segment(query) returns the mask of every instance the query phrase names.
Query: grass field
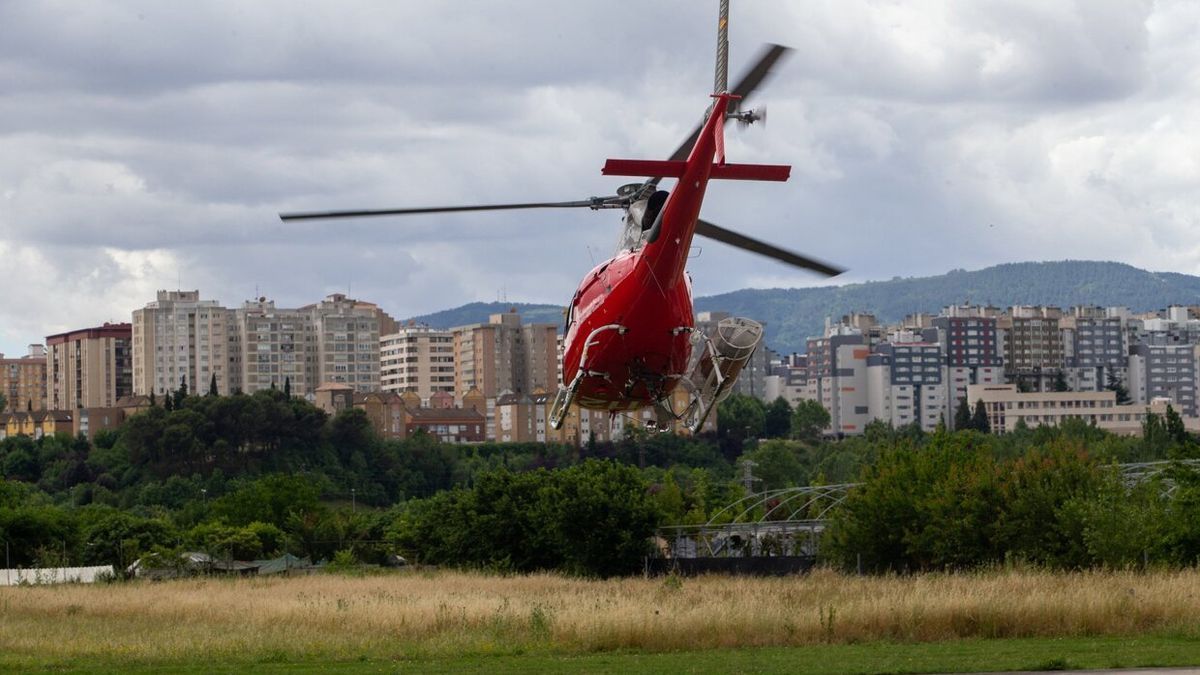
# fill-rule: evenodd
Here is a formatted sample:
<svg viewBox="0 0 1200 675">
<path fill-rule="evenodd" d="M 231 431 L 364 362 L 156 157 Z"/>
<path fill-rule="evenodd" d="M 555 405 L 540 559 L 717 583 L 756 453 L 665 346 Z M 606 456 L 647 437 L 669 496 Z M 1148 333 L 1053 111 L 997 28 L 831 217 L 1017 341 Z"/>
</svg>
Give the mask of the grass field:
<svg viewBox="0 0 1200 675">
<path fill-rule="evenodd" d="M 628 670 L 701 671 L 902 672 L 1127 665 L 1200 665 L 1200 571 L 1063 574 L 1020 570 L 904 577 L 855 577 L 819 570 L 810 575 L 776 579 L 710 577 L 592 581 L 545 575 L 507 577 L 449 572 L 249 579 L 203 579 L 158 583 L 0 588 L 0 666 L 15 668 L 68 667 L 121 670 L 174 668 L 210 672 L 225 667 L 310 664 L 311 668 L 355 672 L 554 669 L 597 672 Z"/>
</svg>

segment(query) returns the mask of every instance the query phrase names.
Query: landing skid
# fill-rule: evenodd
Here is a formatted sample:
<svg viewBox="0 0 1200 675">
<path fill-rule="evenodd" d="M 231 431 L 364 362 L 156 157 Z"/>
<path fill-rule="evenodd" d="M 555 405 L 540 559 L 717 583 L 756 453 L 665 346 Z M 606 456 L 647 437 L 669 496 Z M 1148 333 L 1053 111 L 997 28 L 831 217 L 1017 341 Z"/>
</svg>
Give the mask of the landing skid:
<svg viewBox="0 0 1200 675">
<path fill-rule="evenodd" d="M 608 379 L 608 373 L 590 371 L 585 367 L 589 351 L 594 345 L 598 344 L 596 337 L 603 332 L 614 330 L 620 335 L 624 335 L 628 331 L 627 327 L 617 324 L 609 324 L 595 329 L 588 336 L 584 344 L 577 372 L 571 383 L 565 387 L 560 384 L 550 411 L 550 426 L 556 430 L 560 429 L 573 402 L 584 377 L 591 376 L 601 377 Z"/>
<path fill-rule="evenodd" d="M 675 422 L 681 421 L 693 433 L 698 433 L 716 405 L 728 396 L 745 363 L 750 359 L 762 338 L 762 325 L 752 320 L 743 318 L 728 318 L 720 321 L 710 336 L 685 328 L 675 329 L 679 332 L 690 331 L 693 344 L 693 362 L 687 376 L 680 375 L 679 379 L 690 392 L 690 400 L 682 412 L 675 412 L 671 393 L 667 394 L 653 404 L 655 419 L 648 427 L 658 431 L 669 431 Z M 619 324 L 610 324 L 593 330 L 586 341 L 576 376 L 567 386 L 560 386 L 551 407 L 549 421 L 553 429 L 560 429 L 585 377 L 600 377 L 608 379 L 608 373 L 591 371 L 586 368 L 588 351 L 599 342 L 595 338 L 602 332 L 614 330 L 623 336 L 629 329 Z"/>
</svg>

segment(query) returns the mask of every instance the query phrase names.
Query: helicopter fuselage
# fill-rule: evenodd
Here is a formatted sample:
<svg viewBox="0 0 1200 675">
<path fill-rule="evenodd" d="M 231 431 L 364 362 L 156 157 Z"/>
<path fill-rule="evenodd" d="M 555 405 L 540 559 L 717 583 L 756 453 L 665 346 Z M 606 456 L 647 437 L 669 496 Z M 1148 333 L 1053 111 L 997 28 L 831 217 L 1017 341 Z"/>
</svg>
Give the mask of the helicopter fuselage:
<svg viewBox="0 0 1200 675">
<path fill-rule="evenodd" d="M 691 353 L 694 322 L 691 282 L 685 267 L 708 182 L 713 177 L 779 180 L 780 169 L 785 180 L 787 168 L 724 164 L 723 147 L 724 112 L 731 95 L 719 94 L 688 158 L 681 162 L 609 160 L 604 172 L 609 175 L 661 175 L 679 178 L 652 225 L 648 223 L 641 243 L 594 268 L 582 281 L 570 304 L 564 344 L 562 369 L 563 385 L 568 387 L 582 373 L 574 400 L 581 407 L 613 411 L 637 410 L 669 396 L 687 369 Z"/>
</svg>

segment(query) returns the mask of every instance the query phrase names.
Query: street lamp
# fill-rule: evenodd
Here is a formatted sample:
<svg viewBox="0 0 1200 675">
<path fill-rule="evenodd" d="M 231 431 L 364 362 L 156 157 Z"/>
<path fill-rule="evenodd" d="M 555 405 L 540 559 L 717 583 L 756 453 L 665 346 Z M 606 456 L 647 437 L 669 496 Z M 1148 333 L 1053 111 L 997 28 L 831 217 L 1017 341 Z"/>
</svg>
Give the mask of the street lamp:
<svg viewBox="0 0 1200 675">
<path fill-rule="evenodd" d="M 352 512 L 356 512 L 356 489 L 351 487 L 350 491 L 352 499 Z"/>
</svg>

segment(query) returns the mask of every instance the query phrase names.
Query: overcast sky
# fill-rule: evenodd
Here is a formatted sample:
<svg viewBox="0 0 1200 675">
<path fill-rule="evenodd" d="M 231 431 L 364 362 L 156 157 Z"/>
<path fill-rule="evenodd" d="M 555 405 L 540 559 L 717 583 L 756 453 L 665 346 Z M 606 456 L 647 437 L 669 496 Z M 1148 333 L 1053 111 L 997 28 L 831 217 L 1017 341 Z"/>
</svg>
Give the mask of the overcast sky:
<svg viewBox="0 0 1200 675">
<path fill-rule="evenodd" d="M 566 303 L 584 272 L 611 254 L 619 231 L 616 211 L 519 212 L 283 225 L 278 211 L 576 199 L 610 193 L 624 181 L 598 173 L 606 157 L 665 158 L 699 120 L 712 87 L 717 0 L 282 2 L 65 2 L 0 0 L 0 350 L 14 356 L 50 333 L 128 319 L 160 289 L 183 287 L 233 307 L 258 294 L 295 307 L 338 291 L 376 302 L 398 319 L 482 299 Z M 838 282 L 933 274 L 1003 262 L 1070 258 L 1115 260 L 1158 271 L 1200 272 L 1200 3 L 1134 0 L 914 2 L 732 0 L 731 80 L 767 41 L 796 48 L 754 100 L 769 105 L 769 125 L 728 130 L 729 161 L 793 164 L 788 183 L 716 182 L 710 188 L 703 212 L 709 220 L 851 268 Z M 828 281 L 700 239 L 690 266 L 698 296 L 747 287 L 800 287 Z"/>
</svg>

